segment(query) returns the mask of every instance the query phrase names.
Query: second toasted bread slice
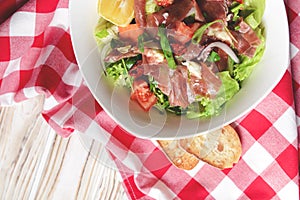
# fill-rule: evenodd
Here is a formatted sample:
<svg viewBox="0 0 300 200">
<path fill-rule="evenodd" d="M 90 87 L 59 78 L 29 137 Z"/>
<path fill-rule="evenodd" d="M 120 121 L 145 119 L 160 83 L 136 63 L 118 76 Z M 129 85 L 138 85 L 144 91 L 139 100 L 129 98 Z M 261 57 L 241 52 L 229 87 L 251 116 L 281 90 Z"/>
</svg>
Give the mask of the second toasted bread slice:
<svg viewBox="0 0 300 200">
<path fill-rule="evenodd" d="M 201 160 L 211 165 L 221 169 L 230 168 L 236 163 L 237 163 L 240 158 L 242 151 L 241 143 L 238 135 L 234 129 L 229 125 L 210 133 L 201 135 L 194 137 L 180 140 L 180 146 L 188 152 L 194 155 Z"/>
<path fill-rule="evenodd" d="M 181 169 L 187 170 L 191 170 L 192 169 L 198 164 L 199 160 L 197 157 L 192 154 L 189 153 L 182 149 L 179 144 L 179 140 L 158 140 L 158 142 L 161 147 L 171 162 L 177 167 Z"/>
</svg>

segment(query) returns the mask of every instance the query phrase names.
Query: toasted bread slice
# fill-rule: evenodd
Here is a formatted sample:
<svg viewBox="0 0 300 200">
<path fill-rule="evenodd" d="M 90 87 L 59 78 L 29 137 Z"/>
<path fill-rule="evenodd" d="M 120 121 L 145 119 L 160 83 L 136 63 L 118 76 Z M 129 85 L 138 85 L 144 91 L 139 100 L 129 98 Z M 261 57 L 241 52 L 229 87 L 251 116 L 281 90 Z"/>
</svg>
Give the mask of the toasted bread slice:
<svg viewBox="0 0 300 200">
<path fill-rule="evenodd" d="M 192 169 L 198 164 L 199 160 L 196 156 L 185 151 L 185 150 L 181 148 L 179 144 L 179 140 L 158 140 L 158 142 L 161 147 L 173 165 L 181 169 L 187 170 L 191 170 Z"/>
<path fill-rule="evenodd" d="M 237 163 L 240 158 L 242 151 L 241 143 L 238 135 L 236 131 L 229 125 L 227 125 L 220 129 L 210 133 L 197 136 L 192 138 L 182 139 L 180 141 L 180 146 L 188 152 L 194 155 L 201 160 L 213 166 L 221 169 L 230 168 L 236 163 Z"/>
</svg>

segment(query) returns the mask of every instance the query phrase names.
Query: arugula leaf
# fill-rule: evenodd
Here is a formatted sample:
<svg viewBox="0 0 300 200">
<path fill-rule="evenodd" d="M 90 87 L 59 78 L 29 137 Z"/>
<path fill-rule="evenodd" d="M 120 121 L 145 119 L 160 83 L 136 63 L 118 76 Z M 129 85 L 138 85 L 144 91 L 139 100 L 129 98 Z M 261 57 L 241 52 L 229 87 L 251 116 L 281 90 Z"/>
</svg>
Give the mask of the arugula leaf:
<svg viewBox="0 0 300 200">
<path fill-rule="evenodd" d="M 168 108 L 170 104 L 168 98 L 168 96 L 166 95 L 158 88 L 157 83 L 152 76 L 149 76 L 149 81 L 150 89 L 154 94 L 157 98 L 157 104 L 156 102 L 155 106 L 159 111 L 163 112 Z"/>
<path fill-rule="evenodd" d="M 244 4 L 241 4 L 237 2 L 234 2 L 230 10 L 233 14 L 233 21 L 237 21 L 239 18 L 240 11 L 243 10 L 244 6 Z"/>
<path fill-rule="evenodd" d="M 187 108 L 183 108 L 179 106 L 173 106 L 175 107 L 171 107 L 167 108 L 168 111 L 173 113 L 177 115 L 183 115 L 187 114 Z"/>
<path fill-rule="evenodd" d="M 166 29 L 163 27 L 158 27 L 158 35 L 160 38 L 160 42 L 162 50 L 170 68 L 172 69 L 176 69 L 176 63 L 174 58 L 173 55 L 171 47 L 165 32 L 166 32 Z"/>
<path fill-rule="evenodd" d="M 112 79 L 115 84 L 115 85 L 124 86 L 132 89 L 132 87 L 133 77 L 130 76 L 128 72 L 131 68 L 137 61 L 137 60 L 141 59 L 140 56 L 135 56 L 137 57 L 125 58 L 127 59 L 122 59 L 114 63 L 109 64 L 106 68 L 106 75 L 110 78 Z"/>
</svg>

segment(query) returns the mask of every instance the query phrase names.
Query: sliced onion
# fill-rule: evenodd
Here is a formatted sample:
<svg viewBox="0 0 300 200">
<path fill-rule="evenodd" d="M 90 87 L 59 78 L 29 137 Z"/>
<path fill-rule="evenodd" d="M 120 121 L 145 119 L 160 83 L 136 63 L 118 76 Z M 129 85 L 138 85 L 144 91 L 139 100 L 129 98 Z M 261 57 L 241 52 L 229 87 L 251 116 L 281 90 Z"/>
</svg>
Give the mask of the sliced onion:
<svg viewBox="0 0 300 200">
<path fill-rule="evenodd" d="M 212 48 L 216 47 L 221 49 L 227 54 L 228 54 L 235 63 L 240 63 L 240 61 L 239 59 L 234 52 L 227 44 L 220 42 L 214 42 L 210 44 L 205 48 L 204 48 L 199 57 L 198 60 L 201 60 L 206 61 L 212 49 Z"/>
</svg>

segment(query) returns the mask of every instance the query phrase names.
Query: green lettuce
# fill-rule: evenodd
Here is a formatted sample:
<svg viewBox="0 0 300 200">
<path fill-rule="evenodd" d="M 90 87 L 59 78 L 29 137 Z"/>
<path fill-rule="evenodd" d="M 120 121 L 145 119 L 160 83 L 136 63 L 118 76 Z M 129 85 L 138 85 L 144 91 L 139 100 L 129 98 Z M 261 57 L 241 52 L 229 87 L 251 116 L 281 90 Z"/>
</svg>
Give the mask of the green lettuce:
<svg viewBox="0 0 300 200">
<path fill-rule="evenodd" d="M 100 46 L 109 42 L 114 38 L 117 38 L 118 32 L 118 27 L 115 25 L 109 22 L 102 18 L 99 18 L 97 25 L 95 28 L 94 32 L 94 36 L 96 41 L 98 45 L 99 46 Z"/>
<path fill-rule="evenodd" d="M 248 13 L 244 17 L 245 22 L 249 24 L 253 29 L 256 29 L 261 23 L 265 8 L 265 0 L 244 0 L 244 13 Z"/>
<path fill-rule="evenodd" d="M 114 63 L 108 64 L 108 65 L 105 72 L 106 76 L 114 83 L 114 85 L 127 87 L 128 88 L 132 88 L 133 77 L 129 75 L 128 71 L 129 71 L 140 58 L 139 56 L 135 56 L 137 57 L 133 57 L 122 59 Z"/>
<path fill-rule="evenodd" d="M 146 4 L 145 8 L 146 14 L 150 14 L 158 11 L 162 8 L 156 4 L 158 3 L 155 2 L 155 0 L 146 0 Z"/>
</svg>

